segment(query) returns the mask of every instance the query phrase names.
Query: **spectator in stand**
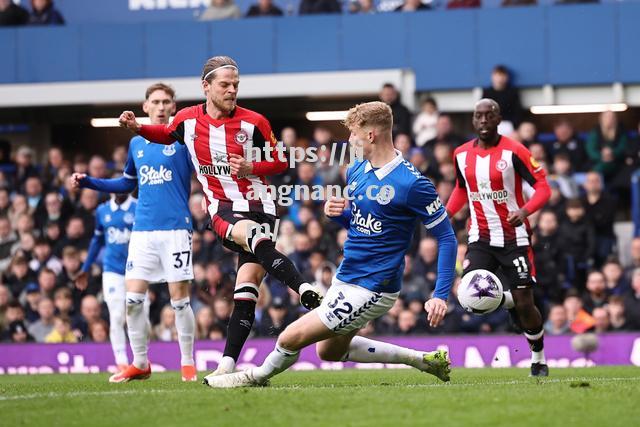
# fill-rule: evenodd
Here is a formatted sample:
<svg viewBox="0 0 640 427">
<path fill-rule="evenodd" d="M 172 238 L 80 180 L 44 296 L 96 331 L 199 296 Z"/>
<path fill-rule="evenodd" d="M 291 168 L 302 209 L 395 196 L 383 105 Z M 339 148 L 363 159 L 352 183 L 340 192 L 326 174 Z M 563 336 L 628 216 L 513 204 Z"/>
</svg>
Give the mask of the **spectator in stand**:
<svg viewBox="0 0 640 427">
<path fill-rule="evenodd" d="M 629 327 L 626 317 L 625 308 L 625 302 L 623 296 L 614 295 L 610 297 L 609 302 L 606 307 L 609 314 L 611 329 L 614 331 L 623 331 L 628 329 Z"/>
<path fill-rule="evenodd" d="M 569 156 L 565 153 L 558 153 L 553 159 L 553 173 L 549 178 L 557 183 L 562 196 L 568 199 L 578 198 L 580 194 L 578 185 L 573 177 L 571 173 L 571 165 Z"/>
<path fill-rule="evenodd" d="M 594 324 L 594 320 L 592 316 L 583 309 L 583 303 L 577 291 L 571 289 L 567 294 L 567 295 L 563 304 L 567 314 L 567 318 L 570 324 L 570 328 L 572 332 L 580 334 L 585 332 L 592 328 Z"/>
<path fill-rule="evenodd" d="M 45 267 L 40 272 L 38 275 L 38 283 L 40 290 L 42 298 L 53 298 L 56 287 L 56 275 L 53 270 L 51 270 Z"/>
<path fill-rule="evenodd" d="M 76 335 L 72 332 L 71 327 L 71 321 L 69 317 L 65 315 L 59 315 L 54 318 L 54 325 L 53 329 L 50 334 L 46 336 L 45 341 L 47 343 L 74 343 L 78 342 Z"/>
<path fill-rule="evenodd" d="M 499 133 L 503 135 L 509 135 L 520 124 L 522 111 L 519 92 L 517 88 L 511 85 L 509 70 L 503 65 L 496 65 L 493 70 L 491 76 L 491 86 L 484 89 L 481 98 L 489 98 L 494 100 L 499 104 L 502 117 L 503 120 L 498 129 Z"/>
<path fill-rule="evenodd" d="M 4 187 L 0 187 L 0 217 L 6 217 L 8 214 L 10 209 L 11 203 L 10 195 L 8 189 Z"/>
<path fill-rule="evenodd" d="M 66 236 L 60 241 L 60 245 L 64 248 L 68 247 L 72 247 L 80 251 L 85 250 L 88 248 L 90 240 L 86 235 L 83 218 L 79 216 L 74 216 L 69 219 L 65 232 Z"/>
<path fill-rule="evenodd" d="M 566 280 L 570 286 L 579 289 L 584 289 L 586 273 L 589 268 L 593 263 L 593 257 L 595 250 L 594 230 L 592 225 L 585 217 L 585 210 L 581 201 L 577 199 L 572 199 L 566 202 L 566 218 L 561 224 L 558 239 L 560 252 L 564 255 L 565 266 L 564 271 Z"/>
<path fill-rule="evenodd" d="M 19 26 L 26 25 L 29 20 L 29 12 L 22 7 L 14 3 L 13 0 L 0 0 L 0 27 L 13 26 Z"/>
<path fill-rule="evenodd" d="M 535 5 L 537 4 L 537 0 L 503 0 L 501 4 L 503 8 L 504 7 L 519 6 L 524 6 Z"/>
<path fill-rule="evenodd" d="M 408 108 L 401 103 L 398 91 L 394 85 L 390 83 L 385 83 L 382 88 L 379 94 L 379 99 L 387 104 L 391 107 L 393 119 L 393 126 L 392 133 L 394 139 L 398 133 L 411 134 L 411 113 Z M 410 1 L 419 2 L 419 0 L 407 0 Z"/>
<path fill-rule="evenodd" d="M 54 7 L 53 0 L 31 0 L 31 4 L 32 10 L 29 21 L 29 25 L 64 25 L 65 21 L 61 13 Z"/>
<path fill-rule="evenodd" d="M 422 0 L 404 0 L 403 4 L 402 4 L 395 9 L 395 11 L 406 12 L 412 12 L 422 10 L 427 10 L 431 9 L 431 6 L 423 3 Z"/>
<path fill-rule="evenodd" d="M 23 321 L 16 321 L 9 324 L 8 333 L 9 341 L 15 343 L 23 343 L 30 342 L 34 341 L 32 336 L 28 332 L 26 325 Z"/>
<path fill-rule="evenodd" d="M 165 305 L 161 312 L 160 319 L 160 323 L 153 328 L 152 339 L 168 342 L 169 341 L 177 341 L 178 338 L 175 323 L 175 315 L 174 311 L 170 305 Z"/>
<path fill-rule="evenodd" d="M 547 158 L 554 159 L 557 154 L 563 153 L 568 155 L 573 172 L 581 172 L 589 169 L 589 163 L 583 142 L 578 139 L 570 122 L 566 118 L 555 123 L 554 128 L 554 133 L 556 140 L 547 149 Z"/>
<path fill-rule="evenodd" d="M 260 336 L 277 336 L 291 323 L 296 319 L 295 315 L 289 310 L 283 297 L 279 296 L 275 296 L 272 300 L 271 304 L 261 318 L 260 323 L 257 327 L 257 334 Z"/>
<path fill-rule="evenodd" d="M 446 7 L 448 9 L 452 9 L 473 8 L 477 8 L 481 7 L 481 1 L 479 0 L 449 0 Z"/>
<path fill-rule="evenodd" d="M 127 159 L 128 151 L 126 146 L 121 145 L 115 148 L 112 157 L 112 161 L 110 165 L 109 164 L 109 169 L 114 173 L 119 174 L 123 172 L 125 164 Z"/>
<path fill-rule="evenodd" d="M 595 309 L 600 308 L 605 306 L 607 302 L 608 296 L 605 277 L 603 273 L 595 269 L 588 274 L 586 285 L 587 292 L 583 299 L 583 308 L 589 313 L 593 315 Z"/>
<path fill-rule="evenodd" d="M 38 320 L 39 317 L 38 312 L 38 303 L 42 296 L 40 290 L 38 283 L 34 282 L 30 282 L 26 287 L 19 297 L 19 300 L 25 310 L 25 318 L 26 322 L 30 324 Z"/>
<path fill-rule="evenodd" d="M 40 232 L 42 232 L 47 223 L 54 221 L 60 224 L 66 224 L 73 211 L 73 209 L 69 201 L 65 199 L 56 191 L 51 191 L 45 195 L 44 200 L 43 208 L 38 209 L 35 214 L 36 226 Z"/>
<path fill-rule="evenodd" d="M 608 311 L 603 307 L 598 307 L 593 310 L 593 315 L 594 321 L 593 332 L 597 334 L 605 333 L 609 331 L 611 326 Z"/>
<path fill-rule="evenodd" d="M 640 268 L 635 268 L 631 277 L 631 291 L 624 296 L 624 310 L 627 315 L 628 325 L 631 330 L 640 330 Z"/>
<path fill-rule="evenodd" d="M 255 4 L 251 5 L 245 17 L 275 16 L 282 16 L 283 12 L 280 8 L 273 4 L 273 0 L 260 0 Z"/>
<path fill-rule="evenodd" d="M 0 337 L 6 326 L 5 320 L 6 314 L 9 304 L 12 299 L 11 293 L 8 287 L 0 283 Z"/>
<path fill-rule="evenodd" d="M 562 293 L 562 289 L 559 282 L 559 276 L 562 266 L 558 238 L 558 222 L 555 212 L 548 210 L 543 210 L 540 214 L 537 226 L 533 235 L 533 248 L 535 255 L 535 260 L 536 280 L 539 285 L 536 289 L 542 290 L 548 298 L 555 302 L 561 302 L 563 297 Z"/>
<path fill-rule="evenodd" d="M 616 199 L 605 192 L 603 183 L 600 174 L 596 172 L 588 172 L 583 186 L 586 193 L 582 200 L 584 206 L 587 219 L 592 223 L 595 229 L 595 255 L 594 259 L 596 268 L 600 268 L 603 263 L 612 253 L 616 251 L 616 238 L 614 232 L 613 226 L 616 210 Z"/>
<path fill-rule="evenodd" d="M 640 268 L 640 237 L 636 237 L 631 241 L 631 245 L 630 257 L 631 259 L 629 264 L 625 266 L 624 273 L 625 278 L 628 283 L 630 283 L 634 270 Z"/>
<path fill-rule="evenodd" d="M 625 154 L 627 149 L 627 138 L 625 130 L 618 121 L 615 113 L 611 111 L 605 111 L 599 115 L 599 123 L 589 135 L 586 144 L 586 151 L 593 165 L 593 170 L 602 174 L 606 183 L 612 181 L 618 171 L 622 169 L 624 165 Z"/>
<path fill-rule="evenodd" d="M 301 0 L 299 8 L 299 15 L 320 14 L 326 14 L 341 13 L 341 6 L 338 0 Z"/>
<path fill-rule="evenodd" d="M 530 147 L 533 143 L 538 143 L 537 138 L 537 129 L 534 123 L 528 121 L 524 121 L 519 124 L 514 140 L 515 139 L 517 140 L 527 147 Z"/>
<path fill-rule="evenodd" d="M 199 18 L 200 21 L 206 21 L 228 19 L 234 19 L 239 18 L 243 15 L 240 10 L 233 0 L 211 0 L 210 6 L 202 12 Z"/>
<path fill-rule="evenodd" d="M 350 0 L 349 2 L 348 9 L 349 13 L 370 14 L 376 13 L 376 8 L 375 4 L 373 0 Z"/>
<path fill-rule="evenodd" d="M 425 237 L 420 241 L 417 258 L 413 266 L 413 272 L 420 277 L 425 279 L 429 289 L 433 289 L 436 280 L 437 272 L 437 265 L 438 245 L 436 240 L 432 237 Z"/>
<path fill-rule="evenodd" d="M 12 229 L 10 221 L 7 217 L 0 217 L 0 271 L 4 272 L 8 267 L 19 246 L 18 237 Z"/>
<path fill-rule="evenodd" d="M 567 311 L 563 305 L 555 305 L 550 308 L 548 319 L 544 326 L 545 330 L 545 334 L 552 335 L 562 335 L 570 333 L 570 326 L 567 315 Z"/>
<path fill-rule="evenodd" d="M 101 305 L 94 295 L 87 295 L 82 298 L 80 306 L 80 315 L 76 322 L 72 325 L 74 330 L 79 331 L 79 338 L 86 341 L 89 337 L 89 327 L 92 323 L 97 322 L 102 320 L 101 313 Z"/>
<path fill-rule="evenodd" d="M 46 238 L 42 237 L 36 240 L 31 259 L 29 263 L 29 268 L 36 273 L 40 273 L 45 268 L 52 270 L 56 275 L 62 271 L 62 264 L 61 260 L 54 256 L 50 245 Z"/>
<path fill-rule="evenodd" d="M 209 306 L 204 306 L 198 310 L 196 314 L 196 339 L 201 340 L 205 340 L 209 339 L 209 335 L 215 321 L 212 308 Z"/>
<path fill-rule="evenodd" d="M 428 150 L 433 150 L 438 143 L 448 144 L 451 148 L 455 148 L 465 142 L 463 137 L 460 136 L 455 133 L 450 115 L 440 114 L 436 123 L 436 136 L 427 142 L 424 147 Z"/>
<path fill-rule="evenodd" d="M 47 163 L 43 169 L 42 176 L 44 180 L 47 185 L 51 186 L 57 178 L 59 170 L 63 167 L 64 163 L 64 156 L 61 149 L 57 147 L 51 147 L 48 151 L 48 159 Z"/>
<path fill-rule="evenodd" d="M 109 327 L 106 321 L 102 319 L 100 319 L 91 323 L 88 328 L 88 337 L 91 342 L 101 342 L 99 343 L 109 342 Z"/>
<path fill-rule="evenodd" d="M 8 286 L 14 298 L 18 298 L 28 283 L 35 281 L 35 276 L 28 266 L 28 261 L 26 257 L 20 254 L 16 254 L 4 274 L 3 282 Z"/>
<path fill-rule="evenodd" d="M 49 297 L 43 297 L 39 300 L 37 309 L 38 311 L 39 319 L 30 325 L 28 329 L 29 333 L 33 336 L 36 342 L 45 342 L 46 337 L 52 332 L 54 325 L 54 303 Z"/>
<path fill-rule="evenodd" d="M 15 163 L 16 167 L 15 174 L 13 181 L 16 191 L 23 192 L 25 184 L 28 178 L 33 177 L 38 177 L 38 171 L 33 162 L 33 150 L 25 145 L 17 149 L 15 157 Z M 35 205 L 30 205 L 34 208 L 35 208 Z"/>
<path fill-rule="evenodd" d="M 424 146 L 428 141 L 436 137 L 437 131 L 436 125 L 439 117 L 439 113 L 435 99 L 431 98 L 425 98 L 421 104 L 421 112 L 416 117 L 413 123 L 413 134 L 415 138 L 416 145 L 420 147 Z"/>
<path fill-rule="evenodd" d="M 412 144 L 410 135 L 400 133 L 395 137 L 394 142 L 394 147 L 402 154 L 404 159 L 407 160 L 410 158 L 411 154 Z"/>
<path fill-rule="evenodd" d="M 40 178 L 37 176 L 30 176 L 25 180 L 24 187 L 24 193 L 27 198 L 27 202 L 29 207 L 29 212 L 31 213 L 39 210 L 43 208 L 40 205 L 43 198 L 43 187 Z"/>
<path fill-rule="evenodd" d="M 623 273 L 623 269 L 618 260 L 610 257 L 604 264 L 602 267 L 602 271 L 605 277 L 606 281 L 607 292 L 611 295 L 616 295 L 620 296 L 625 294 L 630 290 L 630 286 Z"/>
</svg>

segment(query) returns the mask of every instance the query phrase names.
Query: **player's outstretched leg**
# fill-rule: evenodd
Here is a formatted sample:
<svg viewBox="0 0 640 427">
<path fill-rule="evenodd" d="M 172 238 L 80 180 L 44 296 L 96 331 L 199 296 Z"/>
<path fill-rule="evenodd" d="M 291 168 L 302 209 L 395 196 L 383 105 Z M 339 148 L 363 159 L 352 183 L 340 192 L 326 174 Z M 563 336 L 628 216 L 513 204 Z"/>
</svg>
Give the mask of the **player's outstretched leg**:
<svg viewBox="0 0 640 427">
<path fill-rule="evenodd" d="M 262 386 L 267 385 L 270 378 L 284 371 L 294 364 L 297 360 L 301 349 L 316 342 L 335 336 L 335 333 L 327 328 L 320 320 L 315 310 L 308 313 L 288 326 L 280 335 L 274 350 L 269 354 L 261 366 L 243 371 L 222 375 L 208 375 L 202 383 L 214 388 L 228 388 Z"/>
<path fill-rule="evenodd" d="M 447 351 L 439 350 L 428 352 L 420 351 L 366 338 L 361 336 L 354 336 L 348 344 L 348 348 L 345 353 L 345 346 L 335 342 L 342 337 L 326 340 L 317 344 L 317 352 L 320 359 L 331 361 L 348 361 L 362 363 L 379 363 L 402 364 L 414 367 L 423 372 L 429 373 L 446 382 L 450 380 L 450 362 Z"/>
<path fill-rule="evenodd" d="M 171 305 L 175 313 L 175 321 L 181 355 L 181 373 L 182 381 L 197 381 L 197 374 L 193 355 L 193 351 L 195 335 L 195 317 L 190 303 L 190 299 L 188 295 L 189 285 L 187 281 L 174 284 L 170 284 L 170 290 L 172 290 L 172 294 L 177 296 L 177 299 L 171 298 Z M 175 288 L 180 288 L 179 291 Z M 181 297 L 186 294 L 187 296 Z"/>
<path fill-rule="evenodd" d="M 286 286 L 292 289 L 300 295 L 300 301 L 303 306 L 309 310 L 311 310 L 319 306 L 322 300 L 323 295 L 320 289 L 308 283 L 304 280 L 291 260 L 276 249 L 275 244 L 271 237 L 270 231 L 267 224 L 260 224 L 249 221 L 241 221 L 233 227 L 232 234 L 235 239 L 246 238 L 244 245 L 256 258 L 263 268 L 270 274 L 281 282 Z"/>
<path fill-rule="evenodd" d="M 126 292 L 127 325 L 130 342 L 133 354 L 133 363 L 124 370 L 110 377 L 108 382 L 117 383 L 150 378 L 151 370 L 147 355 L 148 351 L 148 330 L 143 307 L 145 297 L 145 293 L 131 292 Z"/>
<path fill-rule="evenodd" d="M 517 289 L 512 292 L 515 303 L 516 311 L 518 320 L 531 349 L 531 371 L 530 376 L 549 376 L 549 371 L 544 352 L 544 329 L 541 315 L 534 303 L 534 298 L 532 289 L 528 288 L 526 289 Z"/>
</svg>

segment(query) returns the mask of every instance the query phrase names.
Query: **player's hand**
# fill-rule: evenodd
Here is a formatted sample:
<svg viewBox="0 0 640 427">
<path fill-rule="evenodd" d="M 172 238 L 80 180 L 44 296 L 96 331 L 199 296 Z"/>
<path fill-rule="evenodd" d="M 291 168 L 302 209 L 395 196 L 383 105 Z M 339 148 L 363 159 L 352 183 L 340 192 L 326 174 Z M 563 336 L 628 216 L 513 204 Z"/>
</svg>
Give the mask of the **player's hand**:
<svg viewBox="0 0 640 427">
<path fill-rule="evenodd" d="M 208 214 L 207 206 L 206 203 L 206 199 L 204 195 L 201 201 L 201 208 L 203 212 L 203 213 Z"/>
<path fill-rule="evenodd" d="M 141 126 L 136 120 L 135 114 L 131 111 L 125 111 L 120 115 L 119 120 L 120 126 L 128 129 L 136 133 L 140 130 Z"/>
<path fill-rule="evenodd" d="M 329 217 L 333 217 L 340 216 L 346 207 L 346 199 L 340 198 L 332 197 L 324 204 L 324 211 L 325 215 Z"/>
<path fill-rule="evenodd" d="M 78 173 L 74 173 L 69 177 L 70 185 L 71 183 L 71 188 L 75 189 L 79 189 L 81 188 L 80 181 L 88 176 L 86 174 Z"/>
<path fill-rule="evenodd" d="M 525 219 L 529 216 L 529 212 L 525 209 L 520 209 L 518 210 L 513 212 L 509 212 L 508 217 L 507 215 L 507 220 L 509 224 L 515 227 L 519 226 L 523 224 Z"/>
<path fill-rule="evenodd" d="M 424 308 L 427 313 L 427 319 L 431 327 L 437 327 L 441 323 L 445 316 L 447 311 L 447 302 L 439 298 L 434 297 L 428 300 L 425 304 Z"/>
<path fill-rule="evenodd" d="M 87 288 L 88 284 L 88 272 L 81 272 L 75 277 L 74 282 L 75 286 L 78 290 L 83 291 Z"/>
<path fill-rule="evenodd" d="M 233 153 L 229 155 L 229 163 L 231 167 L 231 173 L 236 175 L 240 178 L 250 175 L 253 171 L 253 163 L 248 161 L 240 155 Z"/>
</svg>

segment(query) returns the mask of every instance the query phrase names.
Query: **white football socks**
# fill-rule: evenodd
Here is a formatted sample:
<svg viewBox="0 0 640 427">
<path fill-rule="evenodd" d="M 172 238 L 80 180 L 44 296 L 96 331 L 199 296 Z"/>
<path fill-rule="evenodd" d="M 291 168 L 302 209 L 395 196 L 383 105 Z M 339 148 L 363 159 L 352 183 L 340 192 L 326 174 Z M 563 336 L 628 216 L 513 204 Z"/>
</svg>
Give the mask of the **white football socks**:
<svg viewBox="0 0 640 427">
<path fill-rule="evenodd" d="M 511 292 L 509 291 L 504 291 L 503 294 L 504 296 L 503 307 L 508 310 L 513 308 L 515 307 L 515 303 Z"/>
<path fill-rule="evenodd" d="M 116 300 L 107 300 L 107 304 L 109 312 L 109 318 L 110 326 L 109 331 L 110 341 L 114 355 L 115 361 L 117 365 L 128 365 L 128 358 L 126 350 L 125 316 L 125 301 L 121 299 Z"/>
<path fill-rule="evenodd" d="M 187 297 L 179 300 L 171 300 L 171 305 L 175 312 L 175 323 L 178 336 L 179 344 L 181 355 L 181 365 L 183 366 L 195 364 L 193 356 L 193 351 L 195 335 L 195 317 L 190 302 L 190 298 Z"/>
<path fill-rule="evenodd" d="M 284 371 L 294 364 L 298 360 L 299 352 L 294 352 L 284 349 L 277 343 L 275 348 L 267 357 L 261 366 L 251 369 L 251 374 L 255 380 L 262 382 Z"/>
<path fill-rule="evenodd" d="M 422 360 L 423 353 L 415 350 L 375 340 L 360 336 L 355 336 L 351 341 L 348 352 L 344 357 L 344 361 L 348 361 L 366 363 L 380 363 L 403 364 L 413 366 L 417 363 Z"/>
<path fill-rule="evenodd" d="M 143 307 L 145 297 L 145 293 L 126 292 L 126 316 L 128 333 L 131 347 L 133 354 L 133 365 L 140 369 L 146 369 L 148 364 L 148 324 Z"/>
</svg>

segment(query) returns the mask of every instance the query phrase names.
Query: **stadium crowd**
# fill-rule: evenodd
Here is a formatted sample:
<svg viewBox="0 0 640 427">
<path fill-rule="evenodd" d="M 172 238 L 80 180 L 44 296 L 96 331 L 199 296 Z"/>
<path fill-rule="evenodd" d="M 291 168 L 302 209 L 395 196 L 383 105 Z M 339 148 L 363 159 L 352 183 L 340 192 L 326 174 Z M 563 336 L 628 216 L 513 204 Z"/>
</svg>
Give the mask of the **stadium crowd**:
<svg viewBox="0 0 640 427">
<path fill-rule="evenodd" d="M 612 112 L 601 113 L 598 125 L 582 139 L 567 120 L 556 121 L 553 142 L 538 142 L 534 123 L 521 121 L 517 95 L 500 93 L 509 87 L 494 78 L 492 87 L 484 92 L 500 101 L 510 120 L 505 126 L 511 136 L 529 147 L 534 158 L 547 170 L 552 189 L 551 199 L 543 210 L 531 217 L 538 286 L 535 290 L 538 305 L 545 316 L 547 334 L 640 330 L 640 236 L 632 240 L 630 261 L 623 265 L 616 258 L 618 244 L 613 226 L 616 219 L 629 217 L 630 175 L 640 167 L 638 138 L 630 137 Z M 87 189 L 73 189 L 68 179 L 74 171 L 102 178 L 122 173 L 127 154 L 126 146 L 116 147 L 110 159 L 79 154 L 72 157 L 52 146 L 41 163 L 32 149 L 24 146 L 13 150 L 7 141 L 0 146 L 0 333 L 4 341 L 68 342 L 109 340 L 106 306 L 102 301 L 100 261 L 92 267 L 88 288 L 82 292 L 74 286 L 94 230 L 94 209 L 110 196 Z M 417 225 L 414 241 L 406 257 L 402 296 L 385 316 L 362 331 L 366 334 L 400 335 L 507 332 L 514 330 L 504 309 L 484 316 L 468 315 L 457 302 L 454 289 L 445 323 L 436 329 L 428 328 L 422 305 L 432 292 L 437 274 L 437 242 Z M 392 106 L 394 117 L 394 141 L 397 149 L 425 175 L 433 180 L 444 204 L 453 190 L 456 174 L 452 161 L 453 149 L 469 138 L 455 133 L 450 116 L 439 113 L 435 100 L 426 98 L 415 118 L 400 102 L 395 88 L 391 84 L 383 86 L 379 98 Z M 194 178 L 190 203 L 194 226 L 193 243 L 194 280 L 191 301 L 196 314 L 198 339 L 223 339 L 233 303 L 235 255 L 221 246 L 208 227 L 209 217 L 201 208 L 202 195 Z M 339 262 L 347 233 L 324 216 L 321 201 L 295 200 L 288 206 L 280 206 L 278 249 L 289 256 L 308 281 L 328 286 Z M 268 277 L 261 286 L 253 334 L 257 336 L 275 336 L 304 311 L 295 295 L 280 283 Z M 316 163 L 300 163 L 270 181 L 277 186 L 344 185 L 346 166 L 327 160 Z M 149 293 L 153 340 L 173 341 L 177 336 L 167 286 L 155 283 Z M 281 130 L 281 139 L 287 147 L 318 147 L 334 143 L 330 129 L 318 125 L 310 139 L 300 138 L 291 126 Z M 462 271 L 466 242 L 467 210 L 451 218 L 459 239 L 458 272 Z"/>
</svg>

